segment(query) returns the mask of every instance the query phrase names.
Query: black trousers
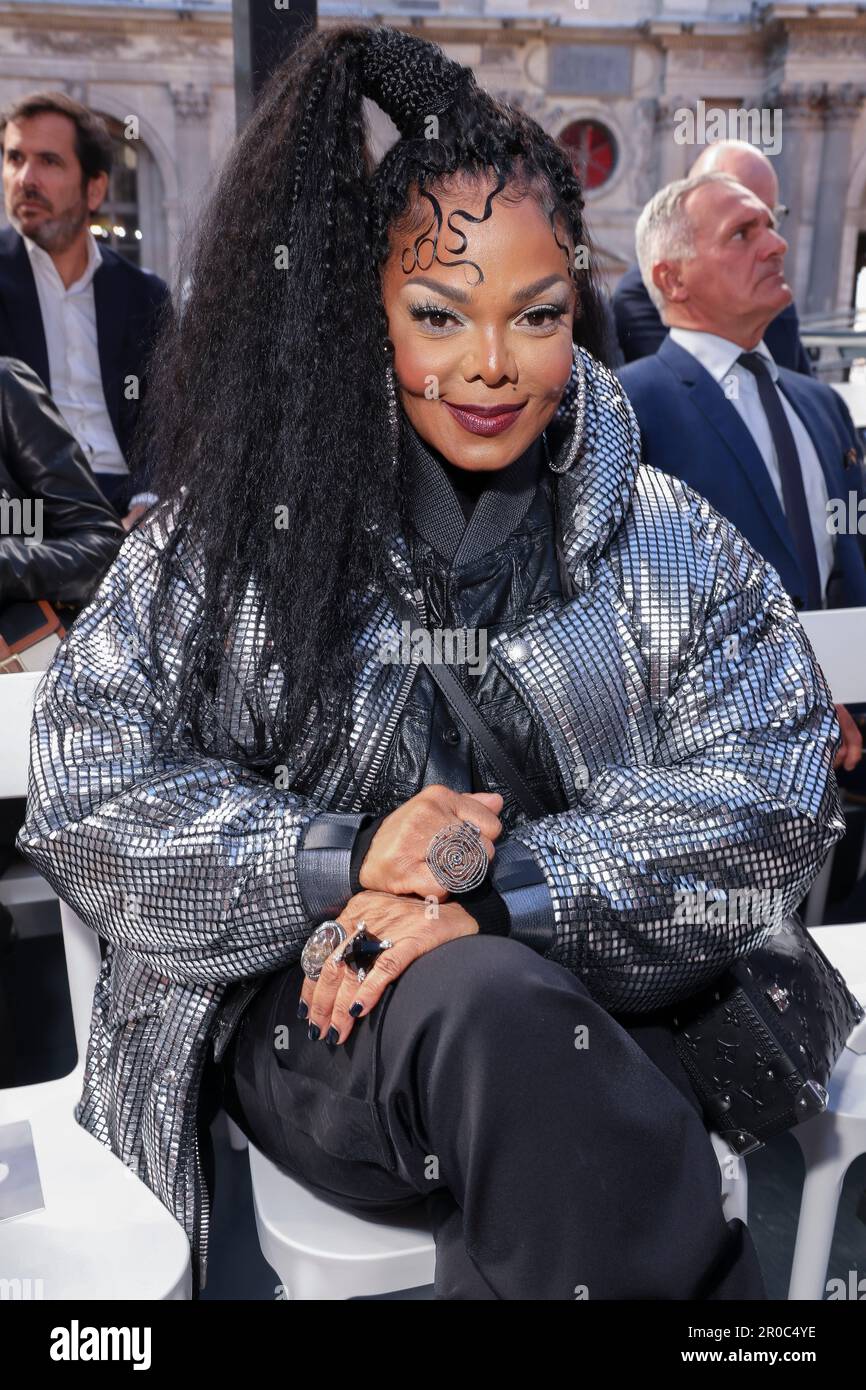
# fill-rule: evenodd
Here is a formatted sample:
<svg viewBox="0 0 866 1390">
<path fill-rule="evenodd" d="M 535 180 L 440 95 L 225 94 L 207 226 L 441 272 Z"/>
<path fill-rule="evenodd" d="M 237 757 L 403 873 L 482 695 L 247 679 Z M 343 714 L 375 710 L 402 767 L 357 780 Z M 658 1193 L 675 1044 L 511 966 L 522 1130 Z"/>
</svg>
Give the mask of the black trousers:
<svg viewBox="0 0 866 1390">
<path fill-rule="evenodd" d="M 340 1046 L 310 1040 L 297 1012 L 303 978 L 300 964 L 274 975 L 251 1001 L 218 1071 L 225 1109 L 260 1150 L 319 1196 L 361 1216 L 416 1205 L 432 1226 L 436 1245 L 436 1299 L 571 1300 L 760 1300 L 767 1295 L 749 1231 L 739 1220 L 725 1221 L 721 1207 L 719 1166 L 693 1092 L 664 1025 L 643 1014 L 624 1025 L 598 1005 L 577 976 L 512 939 L 475 934 L 444 944 L 412 963 Z"/>
</svg>

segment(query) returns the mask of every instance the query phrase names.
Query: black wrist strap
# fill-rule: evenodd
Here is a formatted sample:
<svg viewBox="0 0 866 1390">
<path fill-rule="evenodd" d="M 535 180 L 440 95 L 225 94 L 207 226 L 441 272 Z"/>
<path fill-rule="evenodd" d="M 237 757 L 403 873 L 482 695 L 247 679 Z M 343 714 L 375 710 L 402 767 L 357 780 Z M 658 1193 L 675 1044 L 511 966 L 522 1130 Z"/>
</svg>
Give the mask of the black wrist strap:
<svg viewBox="0 0 866 1390">
<path fill-rule="evenodd" d="M 507 752 L 488 726 L 481 713 L 458 679 L 445 663 L 416 663 L 424 666 L 455 713 L 490 763 L 500 780 L 508 785 L 523 808 L 532 819 L 539 819 L 548 814 L 546 807 L 529 786 Z M 389 585 L 386 592 L 400 622 L 407 620 L 414 626 L 423 626 L 413 608 Z"/>
</svg>

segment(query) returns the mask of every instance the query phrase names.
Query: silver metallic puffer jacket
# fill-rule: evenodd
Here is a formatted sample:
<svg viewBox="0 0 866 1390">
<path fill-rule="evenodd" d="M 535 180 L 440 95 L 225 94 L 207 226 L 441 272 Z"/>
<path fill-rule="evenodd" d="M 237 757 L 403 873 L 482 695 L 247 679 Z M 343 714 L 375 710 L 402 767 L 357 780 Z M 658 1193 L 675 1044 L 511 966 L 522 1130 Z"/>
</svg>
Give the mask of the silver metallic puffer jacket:
<svg viewBox="0 0 866 1390">
<path fill-rule="evenodd" d="M 581 976 L 598 999 L 613 1011 L 649 1011 L 688 995 L 767 937 L 769 924 L 699 922 L 676 910 L 676 895 L 688 891 L 772 888 L 780 918 L 798 904 L 844 826 L 831 765 L 839 734 L 831 699 L 802 627 L 777 575 L 726 520 L 678 480 L 641 464 L 636 420 L 616 378 L 584 352 L 589 378 L 586 449 L 571 473 L 557 477 L 564 554 L 576 594 L 562 605 L 532 614 L 515 637 L 490 642 L 489 655 L 546 729 L 570 800 L 568 809 L 512 831 L 542 869 L 555 915 L 555 942 L 547 955 Z M 196 1108 L 214 1017 L 230 983 L 295 962 L 314 923 L 299 884 L 302 836 L 319 812 L 358 813 L 366 809 L 349 789 L 344 755 L 329 767 L 309 800 L 275 788 L 233 756 L 202 756 L 193 748 L 162 752 L 157 735 L 171 691 L 155 686 L 146 658 L 146 621 L 155 558 L 171 520 L 157 512 L 129 534 L 112 569 L 60 648 L 36 695 L 27 818 L 18 847 L 90 927 L 111 943 L 96 987 L 79 1122 L 125 1161 L 187 1230 L 200 1287 L 205 1284 L 209 1204 L 199 1153 Z M 357 689 L 357 752 L 364 788 L 372 785 L 408 695 L 414 669 L 381 663 L 378 653 L 400 625 L 383 597 L 358 640 L 366 659 Z M 253 747 L 253 732 L 239 692 L 249 678 L 254 602 L 249 595 L 219 689 L 227 724 L 242 746 Z M 169 659 L 199 612 L 194 556 L 189 556 L 189 582 L 177 579 L 160 637 Z M 395 581 L 407 599 L 414 585 L 405 539 L 395 535 L 391 554 Z"/>
</svg>

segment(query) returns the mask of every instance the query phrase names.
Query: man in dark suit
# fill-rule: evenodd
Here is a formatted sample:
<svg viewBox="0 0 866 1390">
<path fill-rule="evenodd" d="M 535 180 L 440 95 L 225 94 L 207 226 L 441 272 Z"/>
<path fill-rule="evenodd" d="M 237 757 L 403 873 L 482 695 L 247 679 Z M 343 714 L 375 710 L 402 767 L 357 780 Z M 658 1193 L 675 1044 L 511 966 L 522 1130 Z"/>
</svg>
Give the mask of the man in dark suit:
<svg viewBox="0 0 866 1390">
<path fill-rule="evenodd" d="M 623 275 L 612 297 L 612 303 L 618 340 L 626 364 L 656 352 L 667 335 L 668 328 L 662 321 L 642 279 L 640 267 L 636 264 Z M 690 178 L 712 171 L 728 173 L 760 198 L 780 219 L 787 211 L 779 202 L 779 189 L 777 177 L 770 161 L 761 150 L 742 140 L 719 140 L 708 146 L 695 161 L 690 171 Z M 766 327 L 764 341 L 777 364 L 807 375 L 813 375 L 811 362 L 800 339 L 798 314 L 794 303 L 790 301 Z"/>
<path fill-rule="evenodd" d="M 120 513 L 128 530 L 156 498 L 149 485 L 144 449 L 139 463 L 132 450 L 146 384 L 147 363 L 164 313 L 172 313 L 169 287 L 156 274 L 139 269 L 95 238 L 88 225 L 107 194 L 112 158 L 111 137 L 100 118 L 61 92 L 36 92 L 16 102 L 0 118 L 5 209 L 12 226 L 0 232 L 0 354 L 25 361 L 48 387 L 57 406 L 78 441 L 103 492 Z"/>
<path fill-rule="evenodd" d="M 862 454 L 850 414 L 840 396 L 829 386 L 776 364 L 762 335 L 792 295 L 783 273 L 786 244 L 766 203 L 727 174 L 711 173 L 673 183 L 655 195 L 642 213 L 635 231 L 641 272 L 669 332 L 657 353 L 620 368 L 618 373 L 635 411 L 641 431 L 644 461 L 689 483 L 731 521 L 778 571 L 797 608 L 866 606 L 866 552 L 856 524 L 846 529 L 829 524 L 844 501 L 847 515 L 857 517 L 860 500 L 866 496 Z M 844 740 L 837 762 L 853 770 L 863 749 L 860 733 L 848 712 L 837 705 Z"/>
</svg>

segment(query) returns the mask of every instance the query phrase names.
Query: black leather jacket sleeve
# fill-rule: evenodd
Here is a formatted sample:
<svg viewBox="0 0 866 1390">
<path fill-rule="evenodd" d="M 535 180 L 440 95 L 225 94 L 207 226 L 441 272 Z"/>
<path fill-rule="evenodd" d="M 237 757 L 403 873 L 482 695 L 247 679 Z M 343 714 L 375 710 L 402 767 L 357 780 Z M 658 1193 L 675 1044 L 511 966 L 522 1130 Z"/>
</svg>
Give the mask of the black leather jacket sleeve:
<svg viewBox="0 0 866 1390">
<path fill-rule="evenodd" d="M 15 601 L 39 599 L 83 604 L 115 557 L 125 535 L 116 513 L 99 490 L 84 454 L 40 378 L 24 361 L 0 356 L 0 496 L 5 502 L 0 533 L 0 605 Z M 14 516 L 14 502 L 41 501 L 41 523 L 33 525 L 37 512 L 30 512 L 32 530 L 23 535 L 20 527 L 13 534 L 8 519 Z"/>
</svg>

